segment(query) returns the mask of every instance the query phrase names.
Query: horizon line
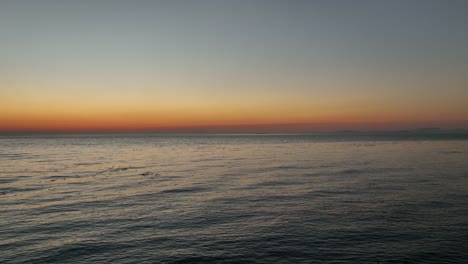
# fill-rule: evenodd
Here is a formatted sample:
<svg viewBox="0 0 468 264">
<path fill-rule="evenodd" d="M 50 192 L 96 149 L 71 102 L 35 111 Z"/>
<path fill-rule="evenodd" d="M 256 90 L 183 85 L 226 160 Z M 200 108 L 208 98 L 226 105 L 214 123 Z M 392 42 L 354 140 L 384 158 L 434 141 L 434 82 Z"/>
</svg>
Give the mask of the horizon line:
<svg viewBox="0 0 468 264">
<path fill-rule="evenodd" d="M 298 134 L 330 134 L 375 133 L 418 133 L 435 134 L 439 133 L 443 134 L 448 133 L 468 133 L 468 128 L 451 128 L 429 127 L 418 127 L 420 128 L 404 129 L 370 129 L 366 130 L 350 129 L 344 129 L 324 131 L 231 131 L 227 130 L 221 131 L 197 130 L 172 130 L 168 129 L 152 130 L 29 130 L 7 131 L 0 131 L 0 135 L 13 134 L 163 134 L 194 134 L 192 135 L 201 134 L 248 134 L 252 135 L 254 134 L 258 135 L 291 134 L 291 135 Z"/>
</svg>

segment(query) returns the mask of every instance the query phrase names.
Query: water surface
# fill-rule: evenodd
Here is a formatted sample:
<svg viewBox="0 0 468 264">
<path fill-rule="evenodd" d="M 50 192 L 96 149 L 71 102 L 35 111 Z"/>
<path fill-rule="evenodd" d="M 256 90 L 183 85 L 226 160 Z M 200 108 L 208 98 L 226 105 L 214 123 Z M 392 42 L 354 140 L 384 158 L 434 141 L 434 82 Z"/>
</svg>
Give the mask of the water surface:
<svg viewBox="0 0 468 264">
<path fill-rule="evenodd" d="M 342 263 L 353 262 L 390 263 L 394 262 L 429 263 L 463 263 L 468 257 L 468 137 L 461 135 L 337 134 L 316 134 L 310 135 L 0 135 L 0 263 L 221 263 L 306 263 L 317 261 Z"/>
</svg>

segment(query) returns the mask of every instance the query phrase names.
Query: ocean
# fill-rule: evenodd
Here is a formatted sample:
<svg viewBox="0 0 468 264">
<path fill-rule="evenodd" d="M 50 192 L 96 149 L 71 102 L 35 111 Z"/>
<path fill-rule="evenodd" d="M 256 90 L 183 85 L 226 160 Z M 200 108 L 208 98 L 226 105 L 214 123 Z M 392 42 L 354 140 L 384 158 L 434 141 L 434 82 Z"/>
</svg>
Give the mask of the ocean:
<svg viewBox="0 0 468 264">
<path fill-rule="evenodd" d="M 384 133 L 322 133 L 305 135 L 257 134 L 234 135 L 92 134 L 25 134 L 0 136 L 0 263 L 316 263 L 465 263 L 468 259 L 468 135 Z"/>
</svg>

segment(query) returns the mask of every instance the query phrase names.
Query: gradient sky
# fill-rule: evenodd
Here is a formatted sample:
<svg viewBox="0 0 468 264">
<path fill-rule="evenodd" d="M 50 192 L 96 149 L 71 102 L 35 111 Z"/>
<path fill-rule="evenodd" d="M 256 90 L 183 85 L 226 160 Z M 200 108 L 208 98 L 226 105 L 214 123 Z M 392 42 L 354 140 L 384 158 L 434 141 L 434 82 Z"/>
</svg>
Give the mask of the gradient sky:
<svg viewBox="0 0 468 264">
<path fill-rule="evenodd" d="M 468 128 L 468 1 L 460 0 L 324 1 L 236 1 L 176 1 L 116 1 L 93 0 L 86 1 L 2 0 L 0 7 L 0 131 L 110 131 L 183 129 L 188 130 L 226 128 L 241 131 L 259 130 L 278 131 L 323 131 L 349 129 L 405 129 L 423 127 Z"/>
</svg>

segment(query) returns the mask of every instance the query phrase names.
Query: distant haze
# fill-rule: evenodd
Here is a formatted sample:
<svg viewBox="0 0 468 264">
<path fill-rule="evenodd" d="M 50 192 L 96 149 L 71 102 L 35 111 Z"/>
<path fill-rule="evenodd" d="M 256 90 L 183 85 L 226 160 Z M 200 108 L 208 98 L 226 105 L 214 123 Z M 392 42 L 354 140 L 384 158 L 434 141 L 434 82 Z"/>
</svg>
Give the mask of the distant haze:
<svg viewBox="0 0 468 264">
<path fill-rule="evenodd" d="M 242 131 L 295 132 L 349 130 L 396 130 L 426 127 L 455 128 L 468 128 L 468 1 L 459 0 L 327 1 L 112 1 L 21 1 L 5 0 L 0 5 L 0 132 L 17 131 Z"/>
</svg>

